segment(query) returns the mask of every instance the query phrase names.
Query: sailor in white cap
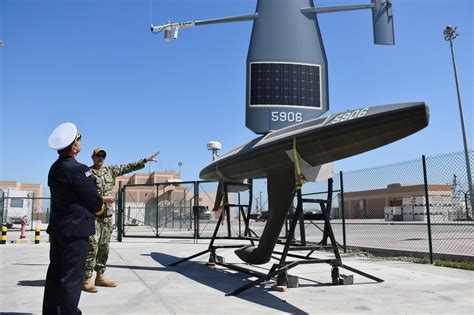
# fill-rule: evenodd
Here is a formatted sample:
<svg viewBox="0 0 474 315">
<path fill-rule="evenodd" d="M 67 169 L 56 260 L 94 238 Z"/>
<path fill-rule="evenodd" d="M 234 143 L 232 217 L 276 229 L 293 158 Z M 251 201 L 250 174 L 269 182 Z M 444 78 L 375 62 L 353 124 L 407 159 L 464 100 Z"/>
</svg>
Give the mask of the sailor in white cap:
<svg viewBox="0 0 474 315">
<path fill-rule="evenodd" d="M 51 214 L 47 231 L 50 236 L 50 264 L 47 272 L 43 304 L 43 314 L 82 314 L 78 307 L 83 283 L 85 268 L 85 263 L 88 251 L 88 237 L 95 234 L 94 219 L 94 213 L 100 210 L 103 202 L 112 203 L 115 198 L 108 196 L 101 197 L 98 193 L 87 166 L 76 161 L 75 158 L 81 149 L 81 136 L 77 131 L 77 127 L 72 123 L 67 122 L 60 125 L 49 135 L 48 144 L 50 148 L 58 151 L 59 156 L 50 169 L 48 176 L 48 183 L 51 195 Z"/>
</svg>

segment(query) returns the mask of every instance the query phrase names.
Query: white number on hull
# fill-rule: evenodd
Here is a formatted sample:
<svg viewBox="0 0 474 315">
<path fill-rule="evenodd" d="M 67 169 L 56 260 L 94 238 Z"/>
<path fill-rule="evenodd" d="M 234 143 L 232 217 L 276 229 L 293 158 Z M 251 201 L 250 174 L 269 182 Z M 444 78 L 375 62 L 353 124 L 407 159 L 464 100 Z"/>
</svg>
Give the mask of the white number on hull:
<svg viewBox="0 0 474 315">
<path fill-rule="evenodd" d="M 277 121 L 284 122 L 303 122 L 302 113 L 298 112 L 284 112 L 272 111 L 271 114 L 271 120 L 274 122 L 279 122 Z"/>
<path fill-rule="evenodd" d="M 355 119 L 353 118 L 358 118 L 362 117 L 366 115 L 369 108 L 362 108 L 364 109 L 360 109 L 350 112 L 343 113 L 338 115 L 332 120 L 332 124 L 345 121 Z"/>
</svg>

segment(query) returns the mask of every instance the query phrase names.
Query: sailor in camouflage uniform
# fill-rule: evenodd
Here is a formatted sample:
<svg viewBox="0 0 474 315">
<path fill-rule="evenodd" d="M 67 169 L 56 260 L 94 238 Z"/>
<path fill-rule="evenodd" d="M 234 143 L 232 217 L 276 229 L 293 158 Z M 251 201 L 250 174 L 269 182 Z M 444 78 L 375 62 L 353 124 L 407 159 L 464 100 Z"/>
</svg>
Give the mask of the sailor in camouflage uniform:
<svg viewBox="0 0 474 315">
<path fill-rule="evenodd" d="M 83 288 L 84 291 L 94 293 L 98 291 L 96 286 L 112 287 L 116 287 L 116 283 L 104 277 L 109 251 L 109 245 L 113 229 L 113 210 L 111 205 L 103 203 L 102 211 L 96 212 L 95 224 L 96 234 L 89 237 L 89 251 L 86 262 L 85 278 Z M 111 196 L 116 177 L 144 168 L 145 163 L 152 161 L 156 161 L 155 157 L 160 153 L 158 152 L 142 160 L 135 162 L 121 165 L 103 166 L 106 155 L 106 151 L 99 147 L 94 150 L 92 156 L 94 165 L 90 167 L 91 174 L 100 196 Z M 91 279 L 94 269 L 97 273 L 94 284 Z"/>
</svg>

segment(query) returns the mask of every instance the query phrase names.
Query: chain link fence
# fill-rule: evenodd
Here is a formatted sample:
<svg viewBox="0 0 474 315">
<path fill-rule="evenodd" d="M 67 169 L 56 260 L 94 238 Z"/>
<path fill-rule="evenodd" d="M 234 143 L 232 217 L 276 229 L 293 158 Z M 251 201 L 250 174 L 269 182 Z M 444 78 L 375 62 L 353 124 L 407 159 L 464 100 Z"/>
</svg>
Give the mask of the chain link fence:
<svg viewBox="0 0 474 315">
<path fill-rule="evenodd" d="M 117 209 L 123 209 L 119 212 L 123 218 L 117 221 L 117 225 L 119 229 L 119 234 L 131 237 L 144 237 L 148 236 L 159 237 L 179 237 L 190 238 L 194 237 L 193 208 L 195 205 L 195 182 L 163 183 L 125 185 L 121 190 L 121 198 L 118 198 Z"/>
<path fill-rule="evenodd" d="M 474 254 L 473 234 L 474 230 L 473 212 L 465 161 L 463 152 L 455 152 L 354 171 L 335 174 L 333 181 L 333 197 L 331 201 L 331 224 L 337 241 L 345 251 L 357 249 L 387 255 L 417 256 L 432 259 L 440 258 L 473 260 Z M 119 242 L 123 237 L 211 238 L 215 230 L 217 238 L 242 237 L 245 229 L 242 213 L 247 208 L 234 206 L 218 228 L 216 224 L 222 209 L 214 209 L 217 186 L 217 182 L 191 181 L 128 185 L 121 187 L 122 198 L 117 198 L 115 209 L 121 214 L 115 216 Z M 22 217 L 27 215 L 28 229 L 32 230 L 37 226 L 44 228 L 48 225 L 50 204 L 49 198 L 37 198 L 33 196 L 9 197 L 0 192 L 0 213 L 1 223 L 17 229 Z M 253 236 L 260 236 L 264 230 L 268 213 L 268 203 L 265 179 L 253 180 L 253 191 L 243 190 L 229 194 L 229 204 L 251 205 L 250 222 Z M 294 238 L 299 239 L 304 232 L 308 242 L 319 242 L 323 236 L 324 222 L 310 216 L 322 212 L 317 204 L 304 204 L 304 212 L 310 219 L 304 221 L 305 230 L 296 229 Z M 327 182 L 317 183 L 308 183 L 303 186 L 303 195 L 309 198 L 327 199 Z M 281 230 L 281 237 L 286 237 L 289 221 Z M 470 157 L 472 163 L 472 151 Z"/>
<path fill-rule="evenodd" d="M 223 207 L 215 208 L 214 204 L 218 187 L 217 182 L 199 181 L 187 182 L 163 183 L 136 185 L 125 185 L 122 190 L 123 206 L 123 236 L 134 237 L 201 238 L 211 238 L 216 230 L 216 238 L 238 237 L 243 235 L 245 227 L 240 207 L 231 207 L 229 217 L 225 216 L 220 227 L 216 226 Z M 229 193 L 229 203 L 246 205 L 253 199 L 247 189 L 240 192 Z"/>
<path fill-rule="evenodd" d="M 28 194 L 24 196 L 17 196 L 13 197 L 9 196 L 4 192 L 0 192 L 0 213 L 1 225 L 5 225 L 9 229 L 21 228 L 21 219 L 26 218 L 27 225 L 27 230 L 33 231 L 37 226 L 42 229 L 46 227 L 49 222 L 50 198 L 35 197 Z"/>
<path fill-rule="evenodd" d="M 346 235 L 346 246 L 386 254 L 425 257 L 431 260 L 438 258 L 453 258 L 473 260 L 474 246 L 472 241 L 474 226 L 472 219 L 472 207 L 468 189 L 466 167 L 463 151 L 429 157 L 356 171 L 343 173 L 344 194 L 338 196 L 339 202 L 344 199 L 343 207 L 338 208 L 336 218 L 341 218 L 344 211 Z"/>
</svg>

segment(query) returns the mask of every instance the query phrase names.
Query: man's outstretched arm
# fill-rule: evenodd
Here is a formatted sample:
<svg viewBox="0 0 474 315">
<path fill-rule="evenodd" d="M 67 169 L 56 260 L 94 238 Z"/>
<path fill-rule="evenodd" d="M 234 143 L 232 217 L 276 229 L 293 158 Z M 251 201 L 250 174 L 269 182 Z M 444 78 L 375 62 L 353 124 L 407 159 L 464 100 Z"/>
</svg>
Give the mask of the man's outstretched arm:
<svg viewBox="0 0 474 315">
<path fill-rule="evenodd" d="M 143 168 L 147 162 L 156 162 L 156 156 L 158 156 L 160 152 L 159 151 L 143 159 L 136 162 L 129 163 L 120 165 L 109 166 L 114 176 L 120 176 Z"/>
</svg>

